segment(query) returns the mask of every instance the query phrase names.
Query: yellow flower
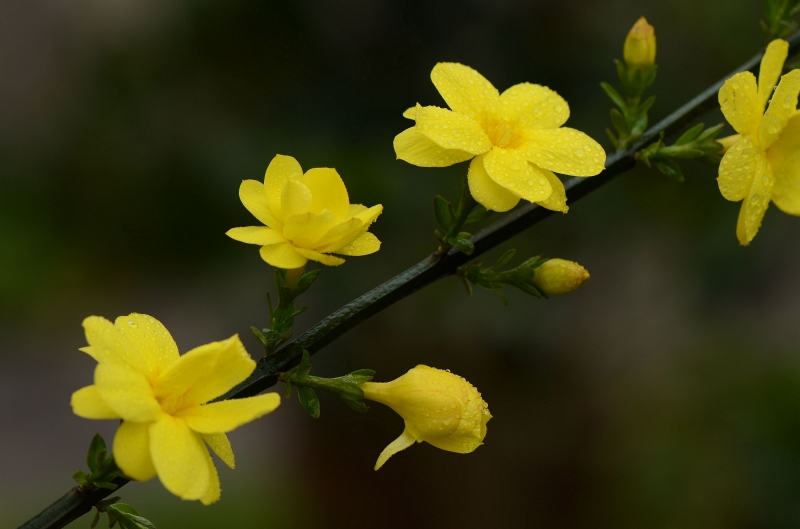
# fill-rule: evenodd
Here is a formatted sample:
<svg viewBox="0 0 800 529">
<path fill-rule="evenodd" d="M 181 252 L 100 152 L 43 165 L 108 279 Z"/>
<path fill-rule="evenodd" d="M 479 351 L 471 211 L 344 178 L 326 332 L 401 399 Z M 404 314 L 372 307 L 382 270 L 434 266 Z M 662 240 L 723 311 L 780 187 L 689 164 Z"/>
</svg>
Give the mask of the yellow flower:
<svg viewBox="0 0 800 529">
<path fill-rule="evenodd" d="M 113 441 L 113 454 L 116 463 L 128 477 L 141 481 L 149 480 L 157 474 L 168 491 L 186 500 L 199 500 L 204 504 L 214 503 L 220 496 L 219 478 L 206 444 L 230 467 L 234 468 L 234 456 L 226 433 L 274 410 L 280 403 L 279 394 L 273 393 L 247 398 L 208 403 L 246 379 L 256 367 L 236 335 L 224 341 L 203 345 L 180 356 L 176 344 L 164 326 L 152 317 L 136 313 L 117 318 L 114 323 L 97 316 L 86 317 L 83 324 L 89 346 L 81 349 L 98 361 L 94 375 L 94 383 L 73 393 L 71 403 L 75 414 L 88 419 L 123 419 Z"/>
<path fill-rule="evenodd" d="M 758 82 L 751 72 L 740 72 L 728 80 L 719 91 L 719 100 L 724 117 L 741 136 L 741 140 L 728 149 L 720 164 L 718 182 L 722 196 L 731 201 L 743 201 L 737 224 L 737 237 L 742 245 L 748 245 L 756 236 L 771 199 L 781 211 L 800 216 L 800 117 L 796 109 L 800 90 L 800 70 L 796 69 L 783 76 L 773 94 L 773 88 L 781 75 L 789 46 L 785 40 L 777 39 L 770 43 L 762 60 Z M 768 109 L 764 113 L 765 105 L 772 98 Z"/>
<path fill-rule="evenodd" d="M 532 280 L 533 284 L 548 296 L 564 294 L 574 291 L 581 287 L 590 277 L 588 271 L 578 263 L 566 260 L 557 259 L 550 259 L 536 269 Z"/>
<path fill-rule="evenodd" d="M 422 365 L 418 365 L 396 380 L 386 383 L 367 382 L 361 385 L 365 398 L 385 404 L 399 414 L 405 420 L 405 428 L 401 436 L 385 448 L 377 460 L 375 470 L 379 469 L 391 456 L 417 442 L 425 441 L 438 448 L 456 453 L 470 453 L 483 443 L 486 433 L 486 424 L 491 417 L 487 405 L 476 388 L 464 379 L 452 373 Z"/>
<path fill-rule="evenodd" d="M 226 233 L 229 237 L 242 242 L 261 245 L 260 254 L 264 261 L 277 268 L 292 269 L 303 267 L 309 259 L 334 267 L 345 261 L 328 253 L 353 256 L 367 255 L 378 251 L 381 243 L 368 229 L 382 211 L 381 204 L 370 208 L 357 204 L 350 204 L 346 187 L 334 168 L 313 168 L 304 173 L 296 160 L 289 156 L 277 155 L 268 166 L 263 184 L 254 180 L 243 180 L 239 192 L 240 198 L 245 207 L 266 226 L 233 228 Z"/>
<path fill-rule="evenodd" d="M 433 83 L 451 110 L 430 106 L 417 106 L 406 111 L 404 117 L 415 120 L 416 124 L 395 137 L 394 144 L 397 158 L 422 167 L 444 167 L 472 159 L 468 173 L 469 188 L 476 201 L 492 211 L 509 211 L 522 198 L 552 210 L 567 212 L 566 195 L 563 184 L 551 171 L 574 176 L 593 176 L 604 170 L 605 152 L 597 142 L 580 131 L 561 127 L 569 118 L 569 107 L 565 100 L 547 87 L 526 83 L 515 85 L 500 94 L 494 86 L 475 70 L 457 63 L 438 63 L 430 73 Z"/>
<path fill-rule="evenodd" d="M 625 62 L 629 68 L 640 69 L 646 68 L 654 64 L 656 56 L 656 40 L 654 28 L 649 24 L 643 15 L 635 24 L 630 31 L 624 43 L 623 56 Z"/>
</svg>

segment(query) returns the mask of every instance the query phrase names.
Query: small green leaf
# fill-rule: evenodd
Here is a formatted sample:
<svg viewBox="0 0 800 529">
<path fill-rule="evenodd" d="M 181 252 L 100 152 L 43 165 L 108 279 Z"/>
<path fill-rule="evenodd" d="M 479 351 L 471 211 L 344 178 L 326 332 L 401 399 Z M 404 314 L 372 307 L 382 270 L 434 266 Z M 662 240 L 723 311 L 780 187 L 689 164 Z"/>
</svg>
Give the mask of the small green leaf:
<svg viewBox="0 0 800 529">
<path fill-rule="evenodd" d="M 606 131 L 609 138 L 613 147 L 616 149 L 618 148 L 618 141 L 614 134 L 611 130 L 607 128 Z"/>
<path fill-rule="evenodd" d="M 343 398 L 342 400 L 350 407 L 356 411 L 360 413 L 366 413 L 369 409 L 367 405 L 363 402 L 359 400 L 349 399 Z"/>
<path fill-rule="evenodd" d="M 704 127 L 704 123 L 699 123 L 688 130 L 676 140 L 675 145 L 677 146 L 687 144 L 698 138 Z"/>
<path fill-rule="evenodd" d="M 469 239 L 457 237 L 450 240 L 452 245 L 467 255 L 471 255 L 474 251 L 474 245 Z"/>
<path fill-rule="evenodd" d="M 262 331 L 257 328 L 251 325 L 250 329 L 252 334 L 261 342 L 263 346 L 267 346 L 267 340 Z"/>
<path fill-rule="evenodd" d="M 301 386 L 297 386 L 298 397 L 303 408 L 314 418 L 319 418 L 320 414 L 320 407 L 318 398 L 315 392 L 312 388 Z"/>
<path fill-rule="evenodd" d="M 474 207 L 465 220 L 465 224 L 472 224 L 476 223 L 481 222 L 487 219 L 491 216 L 493 212 L 488 210 L 483 206 L 479 205 Z"/>
<path fill-rule="evenodd" d="M 666 159 L 668 160 L 657 161 L 652 164 L 661 172 L 661 173 L 674 179 L 679 182 L 683 182 L 684 178 L 683 174 L 680 168 L 677 163 L 672 160 Z"/>
<path fill-rule="evenodd" d="M 285 389 L 283 393 L 283 397 L 286 399 L 290 398 L 292 394 L 292 386 L 291 382 L 287 379 Z"/>
<path fill-rule="evenodd" d="M 616 109 L 612 109 L 610 112 L 610 117 L 612 124 L 616 130 L 620 137 L 627 136 L 629 133 L 629 128 L 628 123 L 624 116 Z"/>
<path fill-rule="evenodd" d="M 87 464 L 90 470 L 94 473 L 99 469 L 106 456 L 107 451 L 107 447 L 103 437 L 99 434 L 95 434 L 91 442 L 87 455 Z"/>
<path fill-rule="evenodd" d="M 600 83 L 602 89 L 615 105 L 617 105 L 623 112 L 627 112 L 628 106 L 624 99 L 613 86 L 605 82 Z"/>
<path fill-rule="evenodd" d="M 446 232 L 450 230 L 455 220 L 452 208 L 452 204 L 443 197 L 439 195 L 435 195 L 433 204 L 435 217 L 438 224 Z"/>
<path fill-rule="evenodd" d="M 100 519 L 101 513 L 99 510 L 95 509 L 95 516 L 94 514 L 93 520 L 90 526 L 90 529 L 94 529 L 97 525 L 98 524 Z"/>
<path fill-rule="evenodd" d="M 88 475 L 84 472 L 79 470 L 74 473 L 72 477 L 74 481 L 75 481 L 80 485 L 85 486 L 89 486 Z"/>
<path fill-rule="evenodd" d="M 516 249 L 510 249 L 503 254 L 490 269 L 495 271 L 500 269 L 501 267 L 505 265 L 512 259 L 516 252 Z"/>
<path fill-rule="evenodd" d="M 312 365 L 310 361 L 310 355 L 307 350 L 303 350 L 301 361 L 297 368 L 296 375 L 303 376 L 309 374 L 312 368 Z"/>
</svg>

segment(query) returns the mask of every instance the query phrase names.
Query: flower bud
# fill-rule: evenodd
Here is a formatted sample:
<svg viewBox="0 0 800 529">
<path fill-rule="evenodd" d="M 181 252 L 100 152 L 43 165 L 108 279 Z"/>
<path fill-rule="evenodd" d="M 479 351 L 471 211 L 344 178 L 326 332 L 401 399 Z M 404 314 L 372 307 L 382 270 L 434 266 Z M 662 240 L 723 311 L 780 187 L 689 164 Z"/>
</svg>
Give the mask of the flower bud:
<svg viewBox="0 0 800 529">
<path fill-rule="evenodd" d="M 576 290 L 584 284 L 590 277 L 588 271 L 579 264 L 571 261 L 556 258 L 548 260 L 536 269 L 532 282 L 537 288 L 548 296 L 557 295 L 568 293 Z"/>
<path fill-rule="evenodd" d="M 628 34 L 624 44 L 623 56 L 625 62 L 629 68 L 636 68 L 641 69 L 646 68 L 654 64 L 656 56 L 656 41 L 654 29 L 647 21 L 645 17 L 641 17 L 632 28 Z"/>
<path fill-rule="evenodd" d="M 487 405 L 476 388 L 464 379 L 452 373 L 422 365 L 418 365 L 396 380 L 386 383 L 367 382 L 361 385 L 365 398 L 388 405 L 405 420 L 405 429 L 399 438 L 386 447 L 379 457 L 374 470 L 379 469 L 391 456 L 417 442 L 425 441 L 438 448 L 456 453 L 470 453 L 483 443 L 486 433 L 486 424 L 491 417 Z"/>
</svg>

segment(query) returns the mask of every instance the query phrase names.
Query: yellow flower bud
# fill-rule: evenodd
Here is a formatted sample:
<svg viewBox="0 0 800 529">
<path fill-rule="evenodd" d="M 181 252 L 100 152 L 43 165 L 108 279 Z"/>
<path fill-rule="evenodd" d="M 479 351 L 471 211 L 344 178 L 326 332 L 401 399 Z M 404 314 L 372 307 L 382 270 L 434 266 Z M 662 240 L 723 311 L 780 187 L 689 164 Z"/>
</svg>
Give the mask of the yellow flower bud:
<svg viewBox="0 0 800 529">
<path fill-rule="evenodd" d="M 571 261 L 556 258 L 547 261 L 536 269 L 532 282 L 537 288 L 549 296 L 568 293 L 576 290 L 584 284 L 591 276 L 586 269 L 579 264 Z"/>
<path fill-rule="evenodd" d="M 628 34 L 624 44 L 623 56 L 625 62 L 629 68 L 645 68 L 654 64 L 656 56 L 656 39 L 654 29 L 647 21 L 645 17 L 641 17 L 632 28 Z"/>
<path fill-rule="evenodd" d="M 449 372 L 422 365 L 418 365 L 396 380 L 386 383 L 367 382 L 361 385 L 365 398 L 388 405 L 405 420 L 405 429 L 399 438 L 386 447 L 379 457 L 374 470 L 379 469 L 391 456 L 417 442 L 425 441 L 438 448 L 456 453 L 470 453 L 483 443 L 486 433 L 486 424 L 491 417 L 487 405 L 476 388 L 463 378 Z"/>
<path fill-rule="evenodd" d="M 729 136 L 722 138 L 717 138 L 716 141 L 722 145 L 722 149 L 720 150 L 718 154 L 723 154 L 727 152 L 731 147 L 741 141 L 742 137 L 739 133 L 734 135 Z"/>
</svg>

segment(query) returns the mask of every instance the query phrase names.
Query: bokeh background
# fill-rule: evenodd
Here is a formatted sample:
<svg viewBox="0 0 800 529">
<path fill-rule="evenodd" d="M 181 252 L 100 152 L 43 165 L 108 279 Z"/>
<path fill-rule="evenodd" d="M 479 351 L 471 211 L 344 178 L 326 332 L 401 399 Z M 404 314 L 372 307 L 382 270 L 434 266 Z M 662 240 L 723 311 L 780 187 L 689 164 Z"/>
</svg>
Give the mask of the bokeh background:
<svg viewBox="0 0 800 529">
<path fill-rule="evenodd" d="M 643 14 L 657 27 L 659 71 L 653 119 L 659 119 L 742 63 L 764 44 L 759 0 L 476 0 L 468 1 L 284 0 L 4 0 L 0 5 L 0 471 L 0 526 L 14 528 L 68 490 L 95 431 L 111 439 L 115 424 L 76 418 L 68 407 L 71 392 L 91 381 L 93 361 L 77 349 L 85 344 L 80 323 L 86 315 L 152 314 L 171 329 L 182 351 L 239 333 L 254 356 L 260 349 L 247 328 L 266 325 L 271 272 L 253 247 L 227 239 L 225 230 L 254 222 L 236 197 L 241 179 L 259 178 L 275 153 L 292 154 L 306 167 L 337 167 L 355 202 L 386 206 L 373 231 L 385 242 L 379 253 L 324 270 L 296 326 L 300 332 L 343 304 L 423 258 L 435 248 L 431 202 L 434 192 L 455 198 L 462 165 L 447 169 L 421 169 L 395 160 L 391 138 L 409 125 L 400 115 L 412 103 L 443 104 L 428 77 L 437 60 L 471 64 L 502 90 L 523 80 L 548 85 L 569 100 L 573 114 L 568 123 L 605 143 L 608 103 L 597 84 L 615 80 L 613 64 L 629 27 Z M 721 198 L 713 169 L 689 162 L 685 185 L 639 168 L 487 255 L 489 261 L 506 249 L 578 260 L 591 271 L 592 280 L 577 293 L 543 302 L 509 290 L 507 308 L 487 290 L 468 297 L 457 279 L 443 280 L 372 318 L 315 356 L 315 374 L 333 377 L 357 368 L 375 368 L 378 380 L 389 381 L 418 363 L 452 369 L 480 388 L 493 414 L 486 444 L 468 457 L 418 445 L 397 455 L 377 474 L 371 468 L 379 452 L 403 430 L 401 418 L 377 404 L 363 417 L 329 395 L 322 395 L 322 417 L 313 421 L 292 398 L 275 413 L 231 434 L 238 470 L 221 469 L 223 500 L 209 508 L 170 496 L 156 480 L 123 488 L 120 494 L 160 527 L 365 528 L 451 527 L 782 528 L 800 525 L 800 221 L 772 209 L 752 246 L 739 248 L 734 233 L 738 206 Z M 706 116 L 709 125 L 722 121 L 719 112 Z M 86 516 L 69 527 L 88 527 Z"/>
</svg>

